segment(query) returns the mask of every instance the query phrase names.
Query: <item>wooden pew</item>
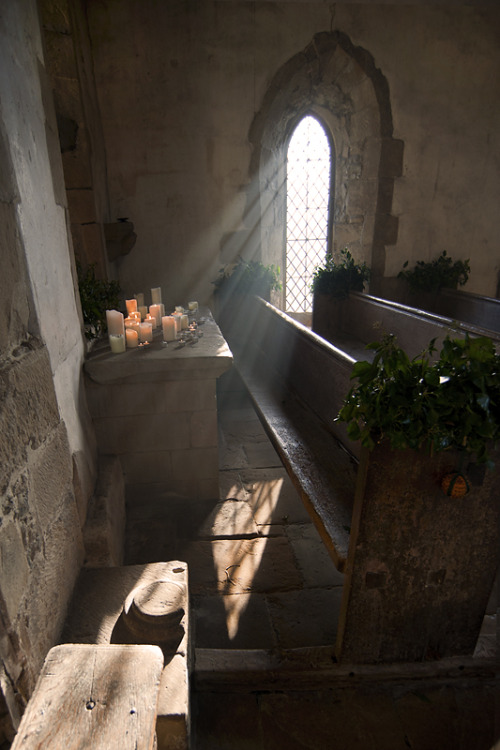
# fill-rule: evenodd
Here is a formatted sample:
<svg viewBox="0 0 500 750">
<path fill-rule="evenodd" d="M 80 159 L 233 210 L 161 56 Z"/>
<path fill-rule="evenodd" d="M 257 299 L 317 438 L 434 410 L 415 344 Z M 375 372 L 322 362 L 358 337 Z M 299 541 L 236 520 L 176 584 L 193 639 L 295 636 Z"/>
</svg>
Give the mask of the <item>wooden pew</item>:
<svg viewBox="0 0 500 750">
<path fill-rule="evenodd" d="M 430 458 L 411 451 L 396 451 L 383 443 L 370 453 L 347 438 L 344 426 L 333 421 L 351 384 L 350 376 L 354 359 L 369 358 L 354 323 L 351 329 L 352 336 L 343 335 L 344 350 L 322 338 L 260 298 L 249 298 L 238 305 L 221 325 L 233 351 L 235 366 L 248 390 L 259 417 L 319 531 L 337 568 L 346 574 L 335 651 L 339 661 L 358 663 L 414 661 L 473 653 L 494 579 L 498 561 L 499 508 L 496 496 L 497 474 L 475 465 L 468 466 L 472 487 L 469 495 L 459 500 L 445 496 L 441 487 L 441 478 L 456 468 L 457 454 L 447 451 Z M 416 337 L 414 326 L 425 326 L 429 339 L 446 334 L 446 330 L 412 317 L 407 335 Z"/>
</svg>

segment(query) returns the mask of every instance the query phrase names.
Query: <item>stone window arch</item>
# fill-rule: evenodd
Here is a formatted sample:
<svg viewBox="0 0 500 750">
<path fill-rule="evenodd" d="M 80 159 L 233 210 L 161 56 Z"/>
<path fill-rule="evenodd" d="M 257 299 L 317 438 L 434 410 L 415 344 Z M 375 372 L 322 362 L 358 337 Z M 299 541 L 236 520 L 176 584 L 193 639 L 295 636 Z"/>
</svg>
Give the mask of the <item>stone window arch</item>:
<svg viewBox="0 0 500 750">
<path fill-rule="evenodd" d="M 286 239 L 286 149 L 295 125 L 307 112 L 317 116 L 328 131 L 334 144 L 336 159 L 332 213 L 332 252 L 348 246 L 355 258 L 365 261 L 372 269 L 371 291 L 376 293 L 384 276 L 386 247 L 397 243 L 397 219 L 391 214 L 394 178 L 401 175 L 403 143 L 394 139 L 388 84 L 369 53 L 360 47 L 355 47 L 344 33 L 336 31 L 317 34 L 307 48 L 288 61 L 276 74 L 253 121 L 249 136 L 252 148 L 251 177 L 247 194 L 248 211 L 245 220 L 252 242 L 254 255 L 267 264 L 272 263 L 283 268 Z M 284 309 L 284 291 L 272 301 Z"/>
</svg>

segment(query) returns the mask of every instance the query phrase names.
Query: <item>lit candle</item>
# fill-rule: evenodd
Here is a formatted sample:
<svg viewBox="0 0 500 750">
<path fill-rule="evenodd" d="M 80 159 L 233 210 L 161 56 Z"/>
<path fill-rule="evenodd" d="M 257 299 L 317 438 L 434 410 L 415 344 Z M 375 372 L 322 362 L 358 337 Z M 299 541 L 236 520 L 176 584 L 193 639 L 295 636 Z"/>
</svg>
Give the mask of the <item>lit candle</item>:
<svg viewBox="0 0 500 750">
<path fill-rule="evenodd" d="M 147 314 L 145 318 L 144 322 L 148 322 L 151 323 L 153 329 L 155 329 L 157 326 L 156 319 L 157 318 L 149 314 Z"/>
<path fill-rule="evenodd" d="M 181 317 L 181 329 L 187 329 L 189 325 L 189 319 L 187 314 L 183 314 L 179 317 Z"/>
<path fill-rule="evenodd" d="M 142 306 L 138 306 L 138 311 L 139 311 L 141 315 L 141 319 L 144 320 L 146 319 L 148 314 L 148 310 L 147 306 L 146 306 L 140 305 Z"/>
<path fill-rule="evenodd" d="M 151 288 L 151 292 L 152 304 L 161 304 L 162 300 L 161 289 L 160 287 L 156 288 Z"/>
<path fill-rule="evenodd" d="M 152 342 L 153 338 L 152 328 L 152 324 L 149 322 L 144 322 L 140 324 L 140 331 L 139 335 L 141 342 Z"/>
<path fill-rule="evenodd" d="M 130 300 L 126 300 L 126 307 L 129 317 L 131 313 L 137 311 L 137 300 L 135 299 L 128 299 Z"/>
<path fill-rule="evenodd" d="M 125 344 L 125 336 L 122 334 L 109 334 L 109 341 L 112 353 L 120 353 L 125 352 L 126 347 Z"/>
<path fill-rule="evenodd" d="M 116 310 L 106 310 L 106 317 L 108 333 L 110 335 L 124 335 L 124 317 L 122 313 Z"/>
<path fill-rule="evenodd" d="M 142 293 L 138 293 L 134 294 L 134 296 L 135 300 L 136 298 L 138 308 L 139 310 L 141 306 L 144 306 L 144 294 Z"/>
<path fill-rule="evenodd" d="M 129 313 L 129 317 L 134 319 L 138 321 L 139 323 L 141 320 L 141 313 L 138 311 L 132 311 Z"/>
<path fill-rule="evenodd" d="M 174 341 L 176 338 L 176 324 L 174 316 L 163 316 L 162 319 L 163 341 Z"/>
<path fill-rule="evenodd" d="M 189 301 L 188 303 L 188 307 L 189 311 L 196 312 L 198 309 L 198 302 L 196 301 Z"/>
<path fill-rule="evenodd" d="M 156 321 L 156 325 L 159 326 L 161 325 L 161 308 L 160 303 L 156 303 L 158 304 L 154 304 L 149 307 L 149 312 L 151 316 L 155 317 Z"/>
<path fill-rule="evenodd" d="M 127 328 L 125 331 L 126 340 L 126 344 L 127 348 L 134 348 L 138 347 L 139 341 L 139 337 L 138 332 L 131 328 Z"/>
</svg>

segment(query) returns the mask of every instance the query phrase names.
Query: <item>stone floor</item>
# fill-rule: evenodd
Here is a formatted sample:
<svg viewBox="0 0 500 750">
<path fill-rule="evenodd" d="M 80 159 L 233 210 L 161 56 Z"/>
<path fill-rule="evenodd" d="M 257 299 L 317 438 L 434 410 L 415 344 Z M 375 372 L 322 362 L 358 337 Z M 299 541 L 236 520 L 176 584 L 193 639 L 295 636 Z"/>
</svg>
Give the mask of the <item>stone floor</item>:
<svg viewBox="0 0 500 750">
<path fill-rule="evenodd" d="M 210 502 L 180 502 L 174 498 L 141 510 L 141 514 L 129 518 L 125 563 L 132 564 L 178 559 L 188 562 L 194 617 L 194 642 L 197 649 L 229 649 L 238 659 L 240 649 L 268 649 L 279 653 L 289 649 L 332 646 L 335 640 L 343 577 L 335 568 L 236 378 L 223 376 L 219 396 L 220 450 L 220 498 Z M 409 679 L 407 675 L 392 680 L 356 679 L 354 684 L 321 678 L 302 684 L 242 686 L 241 681 L 205 683 L 193 692 L 193 750 L 355 750 L 447 750 L 500 750 L 500 681 L 489 676 L 482 678 L 465 676 L 461 679 Z M 496 606 L 491 606 L 479 655 L 492 655 L 496 646 Z"/>
</svg>

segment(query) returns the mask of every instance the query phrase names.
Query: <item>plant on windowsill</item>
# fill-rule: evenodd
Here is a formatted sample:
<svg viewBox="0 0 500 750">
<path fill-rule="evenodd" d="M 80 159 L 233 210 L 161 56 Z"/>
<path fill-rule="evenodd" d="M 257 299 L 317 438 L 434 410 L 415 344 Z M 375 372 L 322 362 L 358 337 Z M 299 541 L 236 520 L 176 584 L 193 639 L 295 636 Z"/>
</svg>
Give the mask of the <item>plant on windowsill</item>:
<svg viewBox="0 0 500 750">
<path fill-rule="evenodd" d="M 399 273 L 397 278 L 402 279 L 407 282 L 411 292 L 438 292 L 443 288 L 457 289 L 457 287 L 465 285 L 469 277 L 470 269 L 469 259 L 454 261 L 444 250 L 437 258 L 429 262 L 418 261 L 413 268 L 407 269 L 408 261 L 404 262 L 403 269 Z"/>
<path fill-rule="evenodd" d="M 500 439 L 500 359 L 490 338 L 485 337 L 457 339 L 445 338 L 438 359 L 431 359 L 436 349 L 433 340 L 422 354 L 410 360 L 391 334 L 366 347 L 376 352 L 373 361 L 359 361 L 354 365 L 351 377 L 359 381 L 349 391 L 336 419 L 346 423 L 349 437 L 372 451 L 382 440 L 387 440 L 392 448 L 424 451 L 429 454 L 449 450 L 459 452 L 459 465 L 453 475 L 443 478 L 443 491 L 454 496 L 466 493 L 469 484 L 461 469 L 466 458 L 493 468 L 491 451 Z"/>
<path fill-rule="evenodd" d="M 109 281 L 97 278 L 95 274 L 95 264 L 91 265 L 84 271 L 80 262 L 76 261 L 79 291 L 86 339 L 90 341 L 97 339 L 102 336 L 105 331 L 106 321 L 106 310 L 119 308 L 121 299 L 121 291 L 119 283 L 114 280 Z"/>
<path fill-rule="evenodd" d="M 338 258 L 329 255 L 324 264 L 315 268 L 311 285 L 313 295 L 323 294 L 338 299 L 345 299 L 351 290 L 362 292 L 370 277 L 370 270 L 366 263 L 357 263 L 348 249 L 344 248 L 340 252 Z"/>
</svg>

